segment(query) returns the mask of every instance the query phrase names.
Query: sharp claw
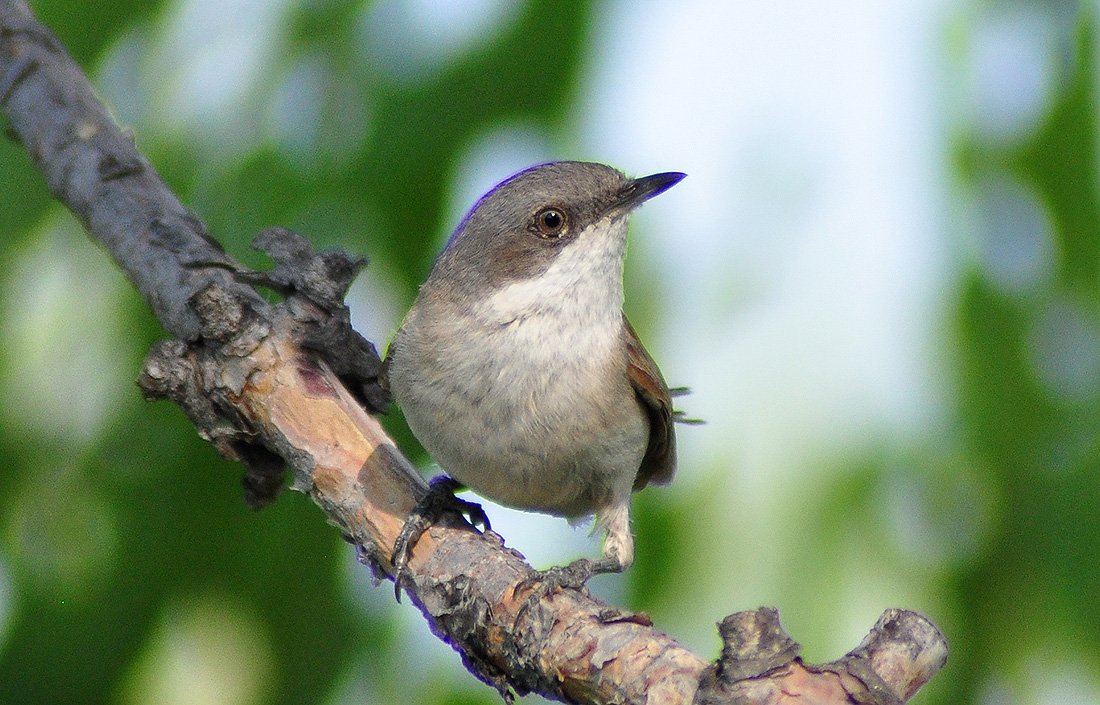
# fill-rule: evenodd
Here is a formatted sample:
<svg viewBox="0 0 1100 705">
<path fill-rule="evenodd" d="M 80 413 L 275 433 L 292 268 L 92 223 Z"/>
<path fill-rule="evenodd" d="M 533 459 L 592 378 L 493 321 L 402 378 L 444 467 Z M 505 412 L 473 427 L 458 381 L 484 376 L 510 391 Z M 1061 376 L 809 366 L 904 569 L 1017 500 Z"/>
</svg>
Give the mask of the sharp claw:
<svg viewBox="0 0 1100 705">
<path fill-rule="evenodd" d="M 409 554 L 420 537 L 439 517 L 441 511 L 430 491 L 413 510 L 395 541 L 391 561 L 394 571 L 394 589 L 396 602 L 400 602 L 402 582 L 407 573 Z"/>
<path fill-rule="evenodd" d="M 404 534 L 404 529 L 395 541 L 394 548 L 391 560 L 394 572 L 394 593 L 396 602 L 400 603 L 401 599 L 401 588 L 402 580 L 407 568 L 408 541 L 403 540 Z"/>
<path fill-rule="evenodd" d="M 484 531 L 491 530 L 488 518 L 480 504 L 458 498 L 453 493 L 463 487 L 460 483 L 446 475 L 438 475 L 429 482 L 429 490 L 420 500 L 410 514 L 395 541 L 391 559 L 394 573 L 394 583 L 395 599 L 400 602 L 401 586 L 408 573 L 408 561 L 411 551 L 425 531 L 438 521 L 443 512 L 449 509 L 463 515 L 468 515 L 472 526 L 482 525 Z"/>
</svg>

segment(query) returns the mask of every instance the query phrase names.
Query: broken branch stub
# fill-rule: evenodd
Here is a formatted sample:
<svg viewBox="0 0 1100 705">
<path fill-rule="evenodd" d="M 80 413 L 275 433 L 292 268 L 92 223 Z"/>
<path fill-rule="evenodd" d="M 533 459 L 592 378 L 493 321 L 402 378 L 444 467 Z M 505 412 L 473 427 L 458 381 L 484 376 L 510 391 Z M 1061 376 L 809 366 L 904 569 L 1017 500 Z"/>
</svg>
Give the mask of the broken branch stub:
<svg viewBox="0 0 1100 705">
<path fill-rule="evenodd" d="M 745 705 L 749 703 L 767 703 L 777 705 L 835 705 L 839 703 L 859 703 L 869 705 L 903 705 L 946 663 L 947 644 L 941 632 L 926 618 L 914 612 L 894 609 L 885 611 L 860 646 L 838 661 L 820 666 L 807 665 L 798 656 L 799 646 L 783 631 L 774 608 L 761 608 L 755 611 L 737 613 L 726 618 L 718 627 L 724 643 L 721 657 L 703 672 L 694 700 L 695 705 Z"/>
</svg>

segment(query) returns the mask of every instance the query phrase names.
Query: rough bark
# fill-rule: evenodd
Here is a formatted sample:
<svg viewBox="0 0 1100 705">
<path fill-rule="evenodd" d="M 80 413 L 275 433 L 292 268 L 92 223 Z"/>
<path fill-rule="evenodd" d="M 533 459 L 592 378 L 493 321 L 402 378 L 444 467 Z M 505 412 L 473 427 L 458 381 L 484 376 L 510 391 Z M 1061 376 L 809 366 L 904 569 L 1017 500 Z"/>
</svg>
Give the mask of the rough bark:
<svg viewBox="0 0 1100 705">
<path fill-rule="evenodd" d="M 315 253 L 303 238 L 278 228 L 261 234 L 256 243 L 276 260 L 276 269 L 264 276 L 242 271 L 207 234 L 200 220 L 184 208 L 99 102 L 84 75 L 49 31 L 37 22 L 23 1 L 0 0 L 0 102 L 11 134 L 23 144 L 54 196 L 72 210 L 127 274 L 174 340 L 155 345 L 144 365 L 140 382 L 150 397 L 172 399 L 184 409 L 201 435 L 248 468 L 249 501 L 258 506 L 275 498 L 285 464 L 293 475 L 292 487 L 309 495 L 353 544 L 377 578 L 392 578 L 388 555 L 408 513 L 425 492 L 425 484 L 366 408 L 379 409 L 385 400 L 376 383 L 379 362 L 372 346 L 351 331 L 341 297 L 362 263 L 337 252 Z M 809 667 L 798 658 L 798 647 L 781 629 L 776 612 L 765 609 L 732 615 L 721 622 L 722 656 L 711 665 L 652 627 L 645 615 L 625 613 L 576 590 L 563 590 L 535 602 L 519 587 L 532 569 L 494 533 L 478 534 L 459 517 L 448 517 L 429 530 L 414 548 L 404 588 L 424 614 L 430 630 L 457 650 L 471 672 L 506 695 L 534 692 L 573 703 L 902 703 L 938 671 L 946 659 L 946 642 L 933 624 L 912 612 L 889 609 L 857 648 L 835 663 Z M 268 304 L 252 286 L 259 282 L 286 295 L 281 304 Z"/>
</svg>

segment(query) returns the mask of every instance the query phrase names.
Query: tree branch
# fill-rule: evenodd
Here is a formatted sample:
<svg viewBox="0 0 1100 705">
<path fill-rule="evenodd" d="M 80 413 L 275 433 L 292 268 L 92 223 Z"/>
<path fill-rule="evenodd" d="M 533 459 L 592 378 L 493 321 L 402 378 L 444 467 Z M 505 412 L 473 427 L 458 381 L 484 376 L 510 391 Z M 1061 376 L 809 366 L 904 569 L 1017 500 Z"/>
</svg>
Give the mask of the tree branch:
<svg viewBox="0 0 1100 705">
<path fill-rule="evenodd" d="M 338 252 L 314 253 L 305 240 L 284 230 L 267 231 L 256 241 L 277 263 L 266 277 L 242 271 L 207 234 L 202 222 L 183 207 L 98 101 L 82 72 L 21 0 L 0 0 L 0 106 L 54 195 L 72 211 L 121 266 L 167 330 L 180 340 L 158 343 L 146 359 L 140 382 L 149 396 L 173 399 L 222 454 L 246 463 L 251 502 L 262 505 L 277 493 L 284 461 L 293 474 L 292 488 L 307 493 L 360 552 L 377 577 L 391 577 L 390 550 L 409 512 L 426 490 L 424 482 L 363 405 L 377 409 L 385 402 L 376 385 L 378 359 L 372 346 L 351 331 L 342 297 L 361 264 Z M 563 590 L 535 603 L 517 589 L 532 569 L 495 534 L 479 534 L 455 516 L 429 529 L 412 552 L 407 590 L 435 634 L 457 650 L 470 671 L 505 694 L 534 692 L 570 702 L 725 703 L 902 703 L 939 670 L 946 657 L 946 642 L 931 622 L 911 612 L 887 611 L 863 643 L 842 660 L 814 668 L 802 663 L 773 610 L 734 614 L 719 625 L 725 646 L 721 658 L 711 666 L 651 626 L 646 616 L 626 613 L 593 599 L 587 591 Z M 258 281 L 287 295 L 280 304 L 267 304 L 248 282 Z"/>
</svg>

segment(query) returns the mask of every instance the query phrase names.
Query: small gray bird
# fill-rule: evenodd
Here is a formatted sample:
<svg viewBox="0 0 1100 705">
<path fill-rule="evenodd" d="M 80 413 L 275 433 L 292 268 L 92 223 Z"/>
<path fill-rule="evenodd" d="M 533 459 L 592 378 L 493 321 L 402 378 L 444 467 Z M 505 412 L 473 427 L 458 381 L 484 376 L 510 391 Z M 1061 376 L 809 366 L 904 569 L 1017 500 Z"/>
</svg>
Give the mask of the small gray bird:
<svg viewBox="0 0 1100 705">
<path fill-rule="evenodd" d="M 391 344 L 385 366 L 388 385 L 416 437 L 454 482 L 443 483 L 448 494 L 462 484 L 506 506 L 576 519 L 593 514 L 606 534 L 602 561 L 585 561 L 586 574 L 622 571 L 634 561 L 634 543 L 628 520 L 631 493 L 651 483 L 669 483 L 675 470 L 674 416 L 668 386 L 623 313 L 623 272 L 629 213 L 642 203 L 679 182 L 685 175 L 674 171 L 633 179 L 602 164 L 564 161 L 530 167 L 499 184 L 477 202 L 448 241 Z M 400 571 L 406 557 L 394 555 Z"/>
</svg>

